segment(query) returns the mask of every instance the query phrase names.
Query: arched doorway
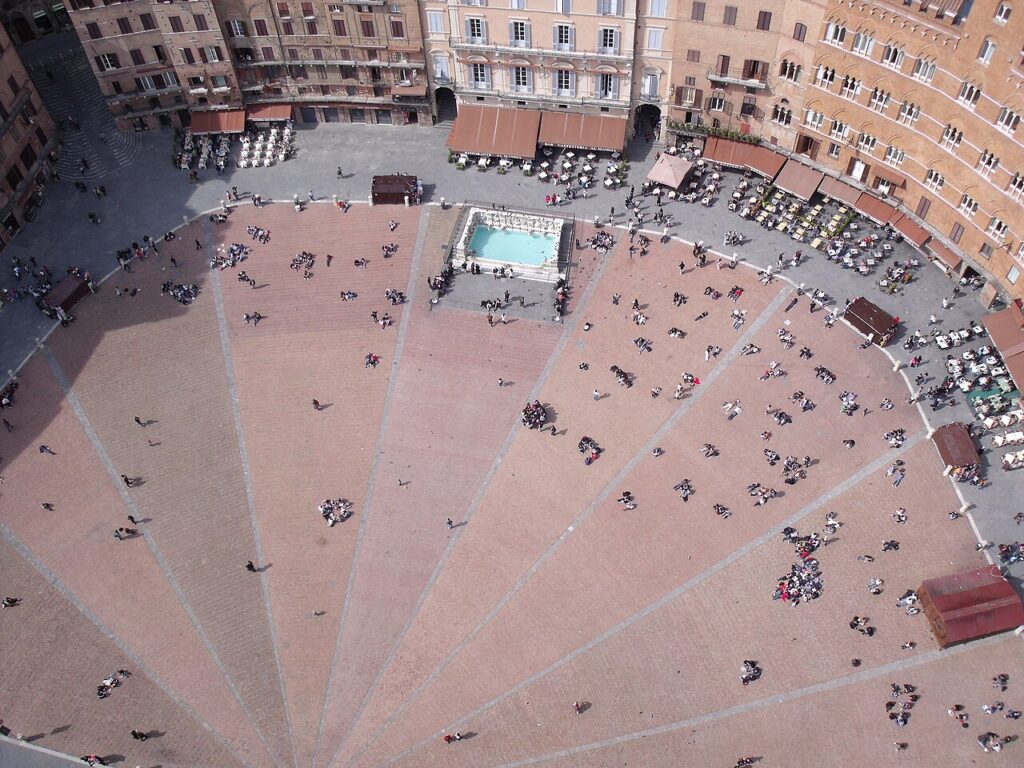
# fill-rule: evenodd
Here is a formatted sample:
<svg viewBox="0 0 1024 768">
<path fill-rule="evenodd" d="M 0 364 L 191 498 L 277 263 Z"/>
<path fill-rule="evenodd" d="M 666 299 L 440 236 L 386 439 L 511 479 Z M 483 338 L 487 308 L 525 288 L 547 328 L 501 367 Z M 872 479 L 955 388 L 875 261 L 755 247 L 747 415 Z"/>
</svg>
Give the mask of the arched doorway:
<svg viewBox="0 0 1024 768">
<path fill-rule="evenodd" d="M 644 160 L 653 149 L 654 144 L 660 141 L 662 128 L 661 111 L 657 105 L 644 103 L 637 108 L 634 121 L 634 135 L 630 143 L 630 158 L 639 161 Z"/>
<path fill-rule="evenodd" d="M 438 87 L 434 93 L 436 109 L 437 123 L 448 123 L 453 121 L 457 115 L 457 104 L 454 92 L 449 87 Z"/>
</svg>

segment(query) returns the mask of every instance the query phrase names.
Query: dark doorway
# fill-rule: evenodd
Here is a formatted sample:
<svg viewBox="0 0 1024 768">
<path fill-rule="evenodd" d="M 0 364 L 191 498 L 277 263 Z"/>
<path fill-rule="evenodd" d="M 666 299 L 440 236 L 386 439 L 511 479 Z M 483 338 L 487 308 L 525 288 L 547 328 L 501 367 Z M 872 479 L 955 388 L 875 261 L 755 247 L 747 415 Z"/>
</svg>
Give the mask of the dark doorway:
<svg viewBox="0 0 1024 768">
<path fill-rule="evenodd" d="M 450 88 L 444 87 L 440 87 L 435 90 L 435 100 L 437 112 L 437 123 L 448 123 L 453 121 L 457 116 L 457 104 L 454 92 Z"/>
<path fill-rule="evenodd" d="M 12 19 L 12 25 L 15 36 L 21 44 L 34 40 L 36 36 L 29 22 L 24 16 L 18 15 Z"/>
<path fill-rule="evenodd" d="M 796 153 L 805 155 L 811 159 L 815 159 L 820 145 L 819 142 L 806 135 L 801 134 L 798 138 L 796 146 Z"/>
<path fill-rule="evenodd" d="M 337 108 L 331 108 L 325 107 L 323 109 L 324 121 L 328 123 L 336 123 L 340 122 L 340 116 Z"/>
<path fill-rule="evenodd" d="M 406 114 L 406 124 L 418 124 L 418 112 L 414 110 L 409 110 Z"/>
</svg>

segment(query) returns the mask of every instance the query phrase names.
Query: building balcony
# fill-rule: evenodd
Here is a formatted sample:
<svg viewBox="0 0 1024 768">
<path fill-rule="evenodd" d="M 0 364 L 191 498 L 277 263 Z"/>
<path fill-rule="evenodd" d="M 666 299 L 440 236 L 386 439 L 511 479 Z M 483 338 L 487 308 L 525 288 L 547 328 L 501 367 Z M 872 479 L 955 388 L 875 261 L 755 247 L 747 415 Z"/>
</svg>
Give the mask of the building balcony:
<svg viewBox="0 0 1024 768">
<path fill-rule="evenodd" d="M 503 44 L 479 38 L 450 37 L 449 42 L 450 47 L 456 50 L 478 51 L 483 52 L 487 51 L 505 53 L 521 56 L 525 55 L 547 57 L 579 59 L 599 59 L 611 62 L 632 63 L 633 57 L 631 52 L 627 54 L 619 53 L 614 54 L 587 50 L 565 50 L 550 48 L 524 47 L 508 44 Z"/>
<path fill-rule="evenodd" d="M 728 72 L 724 72 L 709 69 L 707 73 L 707 79 L 712 83 L 726 85 L 735 85 L 758 90 L 765 90 L 768 86 L 767 77 L 767 73 Z"/>
</svg>

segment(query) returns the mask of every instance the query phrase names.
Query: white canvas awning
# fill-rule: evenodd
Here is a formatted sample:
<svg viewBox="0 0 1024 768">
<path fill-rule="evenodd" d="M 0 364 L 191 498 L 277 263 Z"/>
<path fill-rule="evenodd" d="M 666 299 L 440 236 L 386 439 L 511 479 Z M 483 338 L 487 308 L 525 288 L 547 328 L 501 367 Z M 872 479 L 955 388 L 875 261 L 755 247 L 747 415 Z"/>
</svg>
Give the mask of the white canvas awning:
<svg viewBox="0 0 1024 768">
<path fill-rule="evenodd" d="M 683 183 L 693 166 L 692 162 L 683 157 L 670 155 L 663 153 L 647 176 L 648 180 L 671 188 L 676 189 Z"/>
</svg>

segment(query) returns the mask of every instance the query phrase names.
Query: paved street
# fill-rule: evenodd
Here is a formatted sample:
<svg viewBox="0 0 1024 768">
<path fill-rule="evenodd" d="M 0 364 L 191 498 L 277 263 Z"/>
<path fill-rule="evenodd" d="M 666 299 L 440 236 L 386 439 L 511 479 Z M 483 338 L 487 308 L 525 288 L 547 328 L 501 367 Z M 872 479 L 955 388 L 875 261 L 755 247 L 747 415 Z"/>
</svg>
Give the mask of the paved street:
<svg viewBox="0 0 1024 768">
<path fill-rule="evenodd" d="M 1007 636 L 939 653 L 921 615 L 908 615 L 895 600 L 924 579 L 985 564 L 973 528 L 995 543 L 1017 540 L 1022 476 L 989 466 L 990 487 L 958 486 L 943 478 L 928 427 L 972 418 L 963 400 L 937 411 L 908 404 L 902 346 L 865 349 L 843 323 L 829 331 L 794 286 L 823 288 L 836 306 L 864 294 L 917 330 L 936 312 L 944 329 L 963 327 L 983 314 L 973 292 L 940 309 L 953 284 L 927 262 L 896 297 L 804 246 L 805 262 L 764 286 L 756 273 L 796 244 L 726 210 L 671 202 L 673 240 L 642 259 L 627 256 L 623 193 L 598 192 L 560 207 L 584 241 L 614 205 L 616 246 L 605 257 L 588 248 L 574 253 L 570 303 L 563 323 L 552 322 L 550 286 L 464 274 L 436 306 L 427 300 L 453 227 L 464 199 L 538 209 L 552 188 L 519 173 L 460 171 L 447 162 L 447 129 L 329 124 L 298 130 L 297 157 L 270 168 L 202 172 L 197 185 L 172 166 L 172 132 L 115 135 L 66 38 L 54 37 L 24 54 L 55 118 L 77 120 L 42 208 L 6 251 L 62 272 L 71 264 L 108 278 L 63 330 L 23 300 L 0 311 L 0 366 L 21 371 L 11 431 L 0 433 L 0 588 L 24 603 L 0 614 L 0 631 L 14 649 L 0 678 L 4 723 L 44 747 L 79 755 L 94 750 L 132 765 L 277 767 L 559 765 L 727 765 L 741 755 L 763 755 L 765 765 L 888 764 L 897 738 L 911 743 L 900 764 L 953 768 L 977 759 L 980 728 L 1016 735 L 1015 722 L 979 711 L 998 696 L 1024 710 L 1018 680 L 1005 695 L 992 691 L 990 676 L 1024 668 L 1021 641 Z M 818 550 L 824 593 L 794 609 L 771 594 L 797 558 L 780 531 L 821 532 L 829 512 L 843 522 L 831 544 Z M 423 179 L 426 206 L 368 207 L 370 176 L 396 171 Z M 735 272 L 691 263 L 694 240 L 719 249 L 727 229 L 747 235 Z M 882 709 L 895 680 L 915 683 L 925 692 L 908 728 L 897 731 Z M 231 186 L 278 201 L 259 211 L 245 202 L 220 226 L 206 218 Z M 115 273 L 115 251 L 148 234 L 160 240 L 160 254 Z M 509 290 L 511 323 L 489 328 L 479 302 Z M 316 505 L 341 496 L 353 504 L 353 519 L 327 528 Z M 253 248 L 236 269 L 209 270 L 211 255 L 234 242 Z M 638 189 L 660 148 L 636 144 L 627 153 Z M 520 409 L 538 399 L 556 434 L 521 428 Z M 805 476 L 785 485 L 767 450 L 806 461 Z M 86 181 L 107 187 L 106 199 L 74 190 L 77 154 L 90 159 Z M 197 284 L 198 298 L 186 308 L 161 291 L 165 281 Z M 119 667 L 134 673 L 102 701 L 93 694 L 99 681 Z M 737 673 L 742 659 L 758 659 L 765 679 L 741 686 Z M 921 371 L 943 378 L 945 354 L 929 345 Z M 757 507 L 745 487 L 755 481 L 780 490 L 771 502 Z M 972 728 L 964 732 L 945 712 L 960 701 L 971 710 Z M 585 434 L 601 444 L 600 457 L 586 465 L 576 443 Z M 1012 743 L 985 763 L 1017 765 L 1021 746 Z M 851 616 L 869 615 L 876 638 L 846 629 Z M 973 506 L 970 519 L 948 520 L 961 492 Z M 110 535 L 130 514 L 139 533 L 121 542 Z M 702 384 L 672 397 L 682 371 L 697 374 Z M 842 416 L 838 395 L 856 392 L 861 411 Z M 289 265 L 303 249 L 316 255 L 307 275 Z M 312 190 L 319 201 L 296 214 L 289 201 Z M 688 502 L 672 486 L 685 477 L 696 487 Z M 881 436 L 903 428 L 907 442 L 892 448 Z M 140 744 L 128 735 L 139 726 L 160 735 Z M 626 488 L 638 498 L 635 511 L 615 501 Z M 612 365 L 627 370 L 635 386 L 617 385 Z M 250 224 L 271 231 L 266 244 L 251 239 Z M 388 288 L 408 294 L 404 306 L 385 300 Z M 837 374 L 833 385 L 814 375 L 819 364 Z M 393 314 L 389 328 L 372 322 L 372 311 Z M 779 346 L 780 329 L 796 336 L 794 349 Z M 470 738 L 449 746 L 440 738 L 457 730 Z M 355 202 L 347 214 L 330 204 L 334 196 Z M 814 402 L 805 412 L 791 398 L 797 390 Z M 635 297 L 646 317 L 640 327 L 629 309 Z M 629 342 L 640 334 L 652 342 L 649 354 Z M 741 288 L 737 302 L 707 295 Z M 905 483 L 885 472 L 905 461 Z M 873 577 L 885 584 L 880 597 L 865 589 Z M 761 379 L 772 360 L 786 375 Z M 719 457 L 701 457 L 704 442 L 719 447 Z M 789 424 L 771 417 L 777 407 L 793 414 Z M 743 404 L 729 419 L 722 403 Z"/>
</svg>

